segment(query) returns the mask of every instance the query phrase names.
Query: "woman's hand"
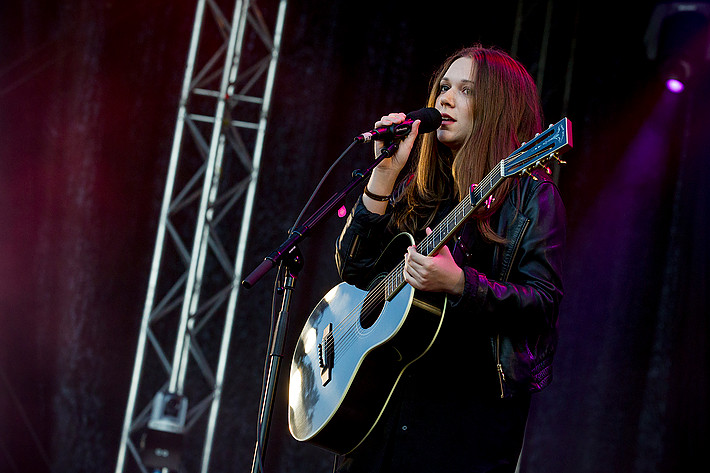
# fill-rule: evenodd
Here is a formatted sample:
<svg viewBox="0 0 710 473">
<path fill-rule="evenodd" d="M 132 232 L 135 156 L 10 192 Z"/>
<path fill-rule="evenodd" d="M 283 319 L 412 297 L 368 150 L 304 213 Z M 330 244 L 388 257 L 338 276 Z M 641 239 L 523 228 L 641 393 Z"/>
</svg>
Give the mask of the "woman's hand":
<svg viewBox="0 0 710 473">
<path fill-rule="evenodd" d="M 396 177 L 406 164 L 414 143 L 418 134 L 418 129 L 420 124 L 420 120 L 416 120 L 412 125 L 411 131 L 404 139 L 400 141 L 398 148 L 394 155 L 390 158 L 385 159 L 377 166 L 376 171 L 387 173 L 394 173 Z M 393 113 L 384 116 L 376 122 L 374 128 L 386 127 L 402 123 L 406 120 L 406 114 L 402 113 Z M 385 144 L 380 141 L 375 141 L 375 157 L 379 155 Z"/>
<path fill-rule="evenodd" d="M 373 194 L 381 196 L 390 196 L 399 174 L 406 164 L 417 136 L 420 120 L 417 120 L 412 123 L 411 132 L 400 142 L 396 152 L 390 157 L 382 160 L 373 171 L 366 188 Z M 392 113 L 383 117 L 375 123 L 375 128 L 402 123 L 406 118 L 406 114 L 402 113 Z M 367 196 L 363 196 L 363 201 L 367 209 L 374 213 L 382 214 L 386 211 L 387 205 L 387 201 L 375 200 L 371 199 Z M 379 141 L 375 141 L 375 155 L 378 156 L 385 144 Z"/>
<path fill-rule="evenodd" d="M 443 246 L 434 256 L 426 256 L 418 253 L 415 246 L 410 246 L 405 256 L 404 280 L 416 289 L 431 292 L 444 292 L 454 295 L 463 295 L 465 280 L 464 272 L 455 262 L 447 246 Z M 431 234 L 431 228 L 426 228 L 427 235 Z"/>
</svg>

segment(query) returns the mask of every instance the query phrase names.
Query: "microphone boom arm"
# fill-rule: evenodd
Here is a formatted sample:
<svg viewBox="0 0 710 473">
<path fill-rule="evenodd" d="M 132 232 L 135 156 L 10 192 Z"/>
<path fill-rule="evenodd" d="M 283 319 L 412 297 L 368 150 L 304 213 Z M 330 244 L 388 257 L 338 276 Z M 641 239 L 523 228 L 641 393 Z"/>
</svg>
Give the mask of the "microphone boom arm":
<svg viewBox="0 0 710 473">
<path fill-rule="evenodd" d="M 352 179 L 346 186 L 332 196 L 302 224 L 291 231 L 288 238 L 276 249 L 264 258 L 263 262 L 248 275 L 242 282 L 242 286 L 248 290 L 252 287 L 267 273 L 274 267 L 279 265 L 285 258 L 289 258 L 297 252 L 297 244 L 305 238 L 311 229 L 332 212 L 339 203 L 356 187 L 369 177 L 376 166 L 383 160 L 392 156 L 399 146 L 398 141 L 393 141 L 383 147 L 380 153 L 364 171 L 354 171 Z"/>
</svg>

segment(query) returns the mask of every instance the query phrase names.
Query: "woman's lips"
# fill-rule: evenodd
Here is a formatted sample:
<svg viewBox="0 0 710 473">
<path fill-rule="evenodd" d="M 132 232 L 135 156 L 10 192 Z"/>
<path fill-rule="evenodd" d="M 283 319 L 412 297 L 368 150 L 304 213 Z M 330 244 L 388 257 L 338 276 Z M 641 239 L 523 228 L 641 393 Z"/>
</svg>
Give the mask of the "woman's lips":
<svg viewBox="0 0 710 473">
<path fill-rule="evenodd" d="M 442 114 L 442 124 L 450 124 L 456 121 L 457 120 L 453 119 L 450 115 L 446 114 Z"/>
</svg>

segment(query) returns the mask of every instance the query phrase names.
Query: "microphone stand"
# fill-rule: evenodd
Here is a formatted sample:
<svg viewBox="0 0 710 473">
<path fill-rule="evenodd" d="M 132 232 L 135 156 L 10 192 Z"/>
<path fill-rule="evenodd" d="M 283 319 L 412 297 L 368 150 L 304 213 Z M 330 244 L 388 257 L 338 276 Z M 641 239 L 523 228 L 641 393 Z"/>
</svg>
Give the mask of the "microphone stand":
<svg viewBox="0 0 710 473">
<path fill-rule="evenodd" d="M 288 323 L 288 313 L 298 273 L 303 266 L 303 259 L 297 246 L 320 221 L 331 213 L 347 194 L 369 177 L 376 166 L 384 159 L 392 156 L 398 147 L 398 141 L 385 144 L 377 158 L 363 171 L 357 170 L 353 172 L 351 181 L 342 189 L 336 193 L 301 225 L 290 231 L 289 236 L 279 247 L 266 256 L 263 262 L 242 281 L 243 288 L 250 289 L 270 270 L 276 265 L 285 268 L 282 307 L 275 325 L 266 376 L 266 385 L 259 407 L 259 426 L 251 472 L 257 473 L 261 470 L 262 462 L 266 450 L 277 382 L 282 361 Z"/>
</svg>

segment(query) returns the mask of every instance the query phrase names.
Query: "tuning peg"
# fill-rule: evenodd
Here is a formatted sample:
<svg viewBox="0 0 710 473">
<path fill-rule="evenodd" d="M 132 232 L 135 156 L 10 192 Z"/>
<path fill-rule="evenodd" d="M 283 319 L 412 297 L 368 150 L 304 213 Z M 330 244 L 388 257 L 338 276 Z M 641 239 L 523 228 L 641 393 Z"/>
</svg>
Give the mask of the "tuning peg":
<svg viewBox="0 0 710 473">
<path fill-rule="evenodd" d="M 536 181 L 539 179 L 528 170 L 525 170 L 524 173 L 531 177 L 531 178 Z"/>
<path fill-rule="evenodd" d="M 561 159 L 559 153 L 554 153 L 552 156 L 558 163 L 562 165 L 567 164 L 567 162 Z"/>
</svg>

